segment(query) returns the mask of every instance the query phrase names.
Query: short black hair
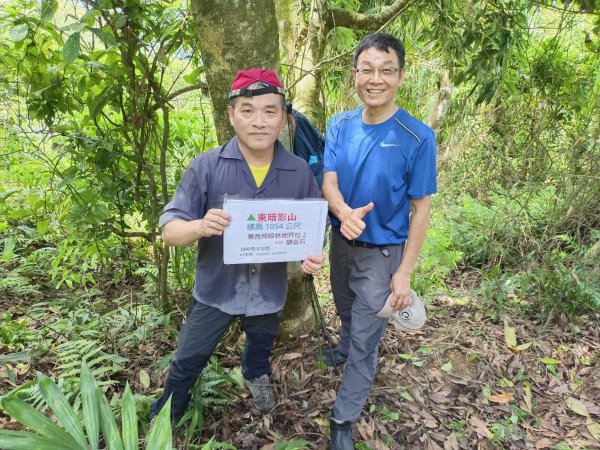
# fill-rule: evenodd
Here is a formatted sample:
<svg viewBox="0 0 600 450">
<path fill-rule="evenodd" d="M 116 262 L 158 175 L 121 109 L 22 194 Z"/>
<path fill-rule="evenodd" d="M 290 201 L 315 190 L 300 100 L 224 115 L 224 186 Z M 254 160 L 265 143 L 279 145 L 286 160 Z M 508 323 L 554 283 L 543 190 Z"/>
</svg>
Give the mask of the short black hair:
<svg viewBox="0 0 600 450">
<path fill-rule="evenodd" d="M 372 48 L 389 53 L 390 49 L 396 52 L 399 61 L 400 69 L 403 69 L 405 65 L 405 48 L 403 43 L 397 38 L 392 35 L 385 33 L 375 33 L 366 36 L 358 45 L 354 56 L 353 65 L 356 68 L 359 55 L 366 50 Z"/>
</svg>

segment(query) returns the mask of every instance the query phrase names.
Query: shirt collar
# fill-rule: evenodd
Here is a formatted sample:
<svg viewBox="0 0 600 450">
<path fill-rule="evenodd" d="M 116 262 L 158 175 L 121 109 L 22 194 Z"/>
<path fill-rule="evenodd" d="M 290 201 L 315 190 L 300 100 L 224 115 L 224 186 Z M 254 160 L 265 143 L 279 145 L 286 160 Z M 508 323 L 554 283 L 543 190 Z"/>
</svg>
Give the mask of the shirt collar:
<svg viewBox="0 0 600 450">
<path fill-rule="evenodd" d="M 296 170 L 288 157 L 287 159 L 285 153 L 289 153 L 278 139 L 275 143 L 275 152 L 273 160 L 271 164 L 273 168 L 285 170 Z M 225 143 L 219 156 L 223 158 L 244 160 L 243 156 L 239 148 L 237 135 L 233 137 L 229 142 Z"/>
</svg>

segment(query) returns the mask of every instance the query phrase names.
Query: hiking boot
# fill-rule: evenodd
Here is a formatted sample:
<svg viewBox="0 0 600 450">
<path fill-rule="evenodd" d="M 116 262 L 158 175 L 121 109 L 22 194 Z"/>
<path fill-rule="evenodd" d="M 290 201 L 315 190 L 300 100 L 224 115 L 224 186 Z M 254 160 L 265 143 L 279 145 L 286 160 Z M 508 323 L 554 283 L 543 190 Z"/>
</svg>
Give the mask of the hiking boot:
<svg viewBox="0 0 600 450">
<path fill-rule="evenodd" d="M 354 450 L 354 443 L 352 437 L 352 422 L 346 421 L 339 423 L 332 416 L 330 419 L 330 432 L 331 450 Z"/>
<path fill-rule="evenodd" d="M 321 361 L 328 366 L 332 367 L 344 364 L 347 359 L 347 355 L 342 354 L 337 347 L 330 352 L 329 353 L 329 349 L 321 349 Z M 333 355 L 333 360 L 332 357 L 332 353 Z"/>
<path fill-rule="evenodd" d="M 260 377 L 253 380 L 244 379 L 244 383 L 252 395 L 254 406 L 264 414 L 274 408 L 277 403 L 277 396 L 270 383 L 268 374 L 265 374 Z"/>
</svg>

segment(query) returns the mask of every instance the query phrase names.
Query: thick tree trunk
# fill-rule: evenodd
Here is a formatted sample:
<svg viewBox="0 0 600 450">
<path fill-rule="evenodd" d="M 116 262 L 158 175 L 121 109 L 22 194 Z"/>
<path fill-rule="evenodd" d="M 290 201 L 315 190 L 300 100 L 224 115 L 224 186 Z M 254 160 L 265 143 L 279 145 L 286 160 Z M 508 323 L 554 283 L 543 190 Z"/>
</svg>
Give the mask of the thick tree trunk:
<svg viewBox="0 0 600 450">
<path fill-rule="evenodd" d="M 275 13 L 275 4 L 273 0 L 252 0 L 248 1 L 228 0 L 192 0 L 191 4 L 193 16 L 197 25 L 198 37 L 213 109 L 213 116 L 219 142 L 223 143 L 234 135 L 226 113 L 230 85 L 238 70 L 253 67 L 262 67 L 280 72 L 278 28 Z M 282 329 L 281 338 L 286 339 L 304 334 L 314 328 L 314 321 L 308 298 L 305 292 L 302 273 L 297 264 L 290 264 L 288 283 L 289 287 Z M 289 135 L 286 143 L 289 148 Z"/>
<path fill-rule="evenodd" d="M 273 0 L 191 0 L 192 13 L 197 26 L 197 33 L 209 89 L 218 141 L 223 143 L 234 135 L 226 111 L 230 86 L 238 70 L 253 67 L 260 67 L 280 72 L 278 31 Z"/>
<path fill-rule="evenodd" d="M 316 325 L 313 310 L 310 304 L 310 298 L 306 290 L 304 278 L 305 276 L 300 267 L 299 263 L 288 263 L 288 294 L 285 307 L 283 313 L 283 318 L 280 329 L 279 339 L 283 341 L 291 341 L 300 336 L 308 334 L 314 330 Z"/>
</svg>

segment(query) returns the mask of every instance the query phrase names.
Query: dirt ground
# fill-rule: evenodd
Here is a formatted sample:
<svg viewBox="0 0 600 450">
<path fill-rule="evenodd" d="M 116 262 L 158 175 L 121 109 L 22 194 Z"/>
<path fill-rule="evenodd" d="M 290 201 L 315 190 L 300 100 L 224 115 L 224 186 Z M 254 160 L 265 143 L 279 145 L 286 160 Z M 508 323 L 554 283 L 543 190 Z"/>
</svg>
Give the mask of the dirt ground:
<svg viewBox="0 0 600 450">
<path fill-rule="evenodd" d="M 369 448 L 448 450 L 500 448 L 513 449 L 600 449 L 600 331 L 597 318 L 583 317 L 578 327 L 544 326 L 538 323 L 514 320 L 509 317 L 489 319 L 484 310 L 447 297 L 438 297 L 427 306 L 429 318 L 426 327 L 417 332 L 401 333 L 389 326 L 381 345 L 376 383 L 354 432 L 355 440 Z M 244 393 L 228 407 L 211 412 L 211 424 L 206 434 L 244 449 L 261 448 L 270 449 L 283 440 L 306 440 L 311 448 L 328 449 L 328 412 L 333 404 L 342 375 L 318 364 L 316 354 L 321 342 L 313 336 L 307 336 L 293 344 L 276 348 L 273 357 L 274 378 L 279 396 L 279 404 L 269 415 L 261 416 L 250 408 L 251 401 Z M 531 343 L 528 348 L 508 349 L 505 338 L 506 327 L 515 331 L 519 345 Z M 337 330 L 337 320 L 332 307 L 325 310 L 330 331 Z M 233 363 L 240 358 L 236 354 L 224 354 L 222 360 Z"/>
<path fill-rule="evenodd" d="M 358 449 L 425 449 L 429 450 L 488 449 L 600 449 L 600 327 L 597 315 L 568 320 L 560 316 L 548 324 L 523 319 L 521 315 L 504 313 L 487 307 L 471 293 L 456 291 L 427 298 L 428 321 L 422 330 L 402 334 L 389 325 L 381 345 L 376 383 L 354 431 Z M 280 401 L 270 414 L 262 415 L 252 408 L 248 392 L 234 384 L 226 394 L 232 399 L 229 404 L 208 406 L 205 416 L 205 427 L 201 441 L 215 440 L 232 444 L 239 449 L 277 449 L 298 448 L 281 442 L 305 441 L 308 448 L 325 449 L 329 444 L 328 413 L 333 404 L 342 375 L 318 362 L 317 354 L 324 341 L 314 332 L 289 344 L 277 344 L 273 354 L 273 380 Z M 175 346 L 162 335 L 159 341 L 150 343 L 127 355 L 131 361 L 121 382 L 129 381 L 136 393 L 153 396 L 162 385 L 164 374 L 156 369 L 156 362 Z M 240 365 L 239 343 L 220 346 L 217 357 L 222 368 L 233 371 Z M 43 357 L 20 373 L 17 384 L 25 382 L 35 370 L 52 369 L 52 362 Z M 339 324 L 331 302 L 323 304 L 327 327 L 334 336 Z M 330 289 L 322 278 L 317 285 L 320 297 L 328 298 Z M 19 428 L 8 417 L 0 413 L 0 428 Z M 5 368 L 0 367 L 0 393 L 9 387 Z M 138 381 L 141 368 L 149 373 L 150 385 L 145 387 Z M 201 448 L 190 445 L 179 448 Z"/>
</svg>

